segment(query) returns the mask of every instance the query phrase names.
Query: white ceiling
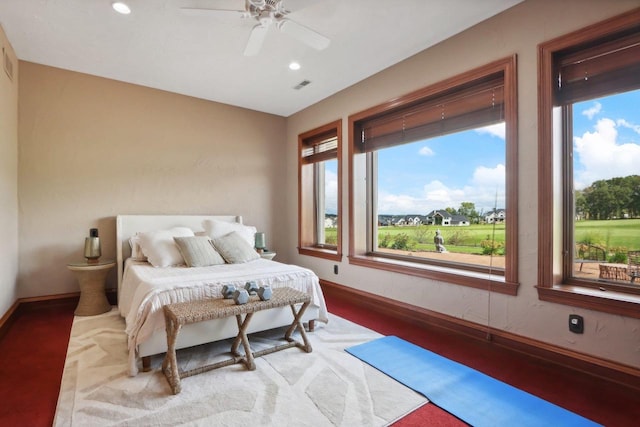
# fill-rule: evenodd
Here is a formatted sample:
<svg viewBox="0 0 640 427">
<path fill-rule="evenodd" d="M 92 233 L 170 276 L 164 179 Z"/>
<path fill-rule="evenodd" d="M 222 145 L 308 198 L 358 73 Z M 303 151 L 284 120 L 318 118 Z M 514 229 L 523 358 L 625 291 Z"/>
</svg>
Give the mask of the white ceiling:
<svg viewBox="0 0 640 427">
<path fill-rule="evenodd" d="M 0 0 L 0 21 L 19 59 L 233 105 L 286 117 L 498 13 L 523 0 L 284 0 L 285 7 L 292 12 L 287 17 L 330 38 L 331 42 L 327 50 L 317 51 L 271 26 L 261 51 L 254 57 L 242 56 L 251 29 L 257 22 L 239 17 L 195 16 L 183 13 L 180 7 L 198 7 L 244 9 L 244 0 L 124 0 L 132 9 L 131 15 L 120 15 L 111 9 L 111 0 Z M 289 70 L 288 65 L 293 59 L 303 66 L 298 72 Z M 292 89 L 304 79 L 312 83 L 300 90 Z"/>
</svg>

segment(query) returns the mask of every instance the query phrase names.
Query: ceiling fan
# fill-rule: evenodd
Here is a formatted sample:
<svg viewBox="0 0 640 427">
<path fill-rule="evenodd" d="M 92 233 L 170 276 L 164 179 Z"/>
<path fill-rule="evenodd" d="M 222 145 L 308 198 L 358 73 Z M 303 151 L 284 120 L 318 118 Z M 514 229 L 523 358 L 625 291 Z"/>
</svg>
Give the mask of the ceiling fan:
<svg viewBox="0 0 640 427">
<path fill-rule="evenodd" d="M 257 54 L 260 50 L 270 27 L 274 24 L 278 30 L 293 37 L 309 46 L 318 50 L 322 50 L 328 47 L 331 40 L 316 31 L 285 17 L 291 12 L 283 7 L 284 0 L 245 0 L 245 10 L 236 10 L 209 8 L 187 7 L 180 8 L 184 13 L 193 14 L 205 14 L 221 16 L 235 15 L 245 19 L 249 18 L 258 21 L 251 31 L 244 52 L 244 56 L 252 56 Z"/>
</svg>

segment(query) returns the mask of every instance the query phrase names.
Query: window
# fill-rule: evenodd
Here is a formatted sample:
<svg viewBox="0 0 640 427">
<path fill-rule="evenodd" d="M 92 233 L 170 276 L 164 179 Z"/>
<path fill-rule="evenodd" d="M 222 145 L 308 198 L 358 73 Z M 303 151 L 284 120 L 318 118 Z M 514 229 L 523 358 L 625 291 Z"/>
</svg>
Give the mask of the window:
<svg viewBox="0 0 640 427">
<path fill-rule="evenodd" d="M 539 46 L 539 107 L 539 180 L 539 298 L 546 300 L 640 318 L 640 287 L 632 284 L 627 272 L 628 251 L 640 250 L 640 117 L 637 106 L 640 102 L 640 9 L 631 12 L 548 42 Z"/>
<path fill-rule="evenodd" d="M 517 169 L 515 57 L 510 57 L 420 90 L 350 117 L 350 234 L 349 261 L 354 264 L 447 281 L 454 283 L 511 294 L 517 293 Z M 443 247 L 435 241 L 444 236 Z"/>
<path fill-rule="evenodd" d="M 299 242 L 298 249 L 300 254 L 315 256 L 333 260 L 341 260 L 341 228 L 340 224 L 341 216 L 340 198 L 341 188 L 341 146 L 342 120 L 337 121 L 299 135 L 299 234 Z"/>
</svg>

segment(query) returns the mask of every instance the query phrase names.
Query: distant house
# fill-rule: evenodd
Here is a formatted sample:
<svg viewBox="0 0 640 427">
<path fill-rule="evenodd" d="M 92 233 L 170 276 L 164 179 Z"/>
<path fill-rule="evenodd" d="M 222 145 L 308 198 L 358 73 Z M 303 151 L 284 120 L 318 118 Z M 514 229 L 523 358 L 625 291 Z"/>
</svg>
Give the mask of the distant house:
<svg viewBox="0 0 640 427">
<path fill-rule="evenodd" d="M 506 214 L 505 209 L 495 209 L 485 214 L 484 219 L 486 223 L 500 223 L 504 222 L 506 218 Z"/>
<path fill-rule="evenodd" d="M 378 226 L 389 226 L 393 225 L 393 216 L 389 215 L 379 215 L 378 218 Z"/>
<path fill-rule="evenodd" d="M 466 216 L 460 215 L 452 214 L 445 210 L 435 210 L 426 215 L 426 224 L 430 225 L 445 226 L 469 226 L 470 224 L 469 220 Z"/>
<path fill-rule="evenodd" d="M 337 216 L 328 214 L 326 216 L 325 214 L 324 227 L 327 228 L 336 228 L 337 226 Z"/>
<path fill-rule="evenodd" d="M 419 216 L 413 216 L 408 218 L 408 224 L 414 226 L 418 226 L 422 224 L 423 223 L 423 219 Z"/>
<path fill-rule="evenodd" d="M 417 226 L 421 225 L 423 221 L 421 217 L 416 215 L 408 215 L 404 217 L 398 220 L 399 221 L 395 224 L 398 225 Z"/>
<path fill-rule="evenodd" d="M 421 215 L 378 215 L 378 226 L 418 226 L 426 223 L 426 217 Z"/>
</svg>

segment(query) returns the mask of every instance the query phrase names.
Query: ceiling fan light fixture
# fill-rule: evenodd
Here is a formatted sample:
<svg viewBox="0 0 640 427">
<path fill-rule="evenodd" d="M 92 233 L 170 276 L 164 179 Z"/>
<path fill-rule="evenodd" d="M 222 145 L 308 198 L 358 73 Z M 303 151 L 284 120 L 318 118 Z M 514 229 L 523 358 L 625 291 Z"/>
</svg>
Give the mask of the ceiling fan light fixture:
<svg viewBox="0 0 640 427">
<path fill-rule="evenodd" d="M 117 12 L 121 14 L 125 14 L 126 15 L 131 13 L 131 10 L 129 6 L 123 2 L 113 2 L 112 4 L 112 8 Z"/>
<path fill-rule="evenodd" d="M 275 26 L 280 31 L 317 50 L 326 49 L 330 43 L 330 39 L 312 29 L 285 17 L 291 12 L 283 7 L 284 0 L 244 0 L 245 5 L 244 10 L 237 10 L 195 7 L 181 7 L 182 12 L 188 14 L 208 14 L 214 16 L 234 15 L 244 18 L 248 18 L 258 22 L 251 30 L 244 52 L 244 56 L 254 56 L 259 53 L 270 27 Z"/>
</svg>

